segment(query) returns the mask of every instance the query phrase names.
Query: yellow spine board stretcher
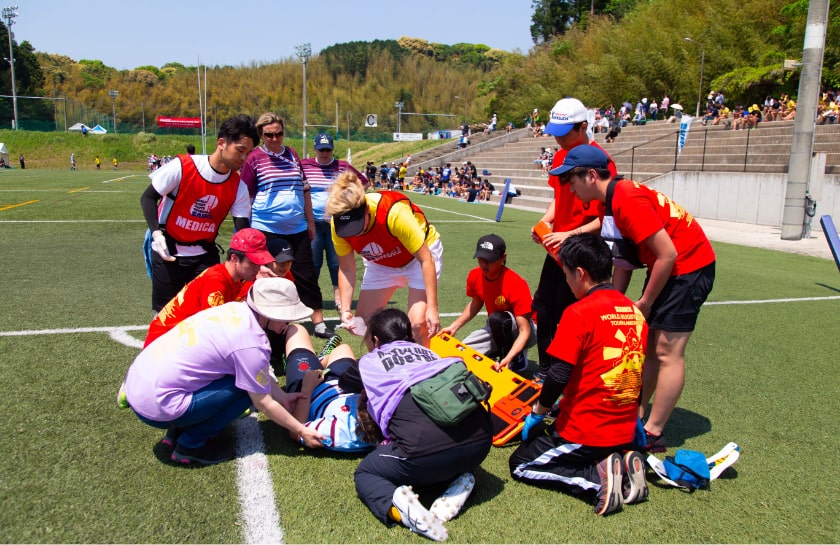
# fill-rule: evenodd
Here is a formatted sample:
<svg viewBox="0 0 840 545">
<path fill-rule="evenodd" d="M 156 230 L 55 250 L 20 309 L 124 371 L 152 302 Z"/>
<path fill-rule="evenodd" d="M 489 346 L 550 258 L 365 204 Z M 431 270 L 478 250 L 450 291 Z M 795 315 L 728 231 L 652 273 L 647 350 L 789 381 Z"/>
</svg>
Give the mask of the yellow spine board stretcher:
<svg viewBox="0 0 840 545">
<path fill-rule="evenodd" d="M 457 357 L 462 358 L 468 369 L 478 377 L 493 386 L 489 401 L 493 426 L 493 445 L 498 447 L 504 445 L 519 434 L 523 426 L 523 420 L 531 411 L 531 407 L 540 395 L 541 386 L 533 381 L 525 378 L 506 368 L 497 371 L 493 369 L 494 361 L 474 350 L 457 339 L 444 333 L 441 333 L 431 339 L 430 348 L 442 357 Z"/>
</svg>

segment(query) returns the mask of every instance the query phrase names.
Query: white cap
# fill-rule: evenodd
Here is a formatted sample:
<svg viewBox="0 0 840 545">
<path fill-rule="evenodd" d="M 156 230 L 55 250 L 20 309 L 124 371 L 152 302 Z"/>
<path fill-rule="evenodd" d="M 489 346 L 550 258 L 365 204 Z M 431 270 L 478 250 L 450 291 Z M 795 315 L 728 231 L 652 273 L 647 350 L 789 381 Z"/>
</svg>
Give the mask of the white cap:
<svg viewBox="0 0 840 545">
<path fill-rule="evenodd" d="M 587 120 L 587 111 L 582 102 L 577 99 L 571 98 L 566 98 L 557 102 L 551 111 L 549 121 L 545 128 L 544 133 L 553 136 L 565 136 L 572 128 L 576 124 Z"/>
</svg>

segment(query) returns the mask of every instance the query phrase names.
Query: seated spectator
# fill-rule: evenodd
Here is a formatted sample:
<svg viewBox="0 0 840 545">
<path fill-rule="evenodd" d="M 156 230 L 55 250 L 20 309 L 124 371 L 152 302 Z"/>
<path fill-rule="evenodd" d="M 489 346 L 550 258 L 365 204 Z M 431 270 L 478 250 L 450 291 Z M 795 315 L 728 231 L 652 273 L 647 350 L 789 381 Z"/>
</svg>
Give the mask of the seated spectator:
<svg viewBox="0 0 840 545">
<path fill-rule="evenodd" d="M 510 134 L 509 133 L 514 129 L 514 125 L 512 121 L 509 121 L 506 126 L 506 133 Z"/>
<path fill-rule="evenodd" d="M 485 201 L 485 202 L 490 201 L 490 197 L 492 190 L 489 183 L 486 179 L 481 181 L 479 189 L 480 189 L 480 200 Z"/>
<path fill-rule="evenodd" d="M 710 122 L 713 122 L 718 117 L 719 113 L 719 109 L 716 103 L 709 103 L 707 107 L 706 113 L 702 121 L 702 125 L 705 126 Z"/>
<path fill-rule="evenodd" d="M 541 174 L 547 176 L 549 168 L 552 163 L 553 158 L 554 154 L 550 148 L 545 148 L 545 156 L 541 163 Z"/>
<path fill-rule="evenodd" d="M 722 125 L 728 128 L 731 126 L 731 121 L 729 118 L 730 110 L 727 106 L 723 106 L 718 110 L 718 114 L 712 123 L 712 125 Z"/>
<path fill-rule="evenodd" d="M 794 120 L 796 115 L 796 101 L 789 99 L 784 106 L 784 110 L 779 118 L 784 121 Z"/>
<path fill-rule="evenodd" d="M 740 130 L 746 128 L 746 122 L 749 116 L 749 112 L 745 110 L 743 106 L 739 104 L 733 113 L 733 125 L 732 130 Z"/>
<path fill-rule="evenodd" d="M 474 181 L 469 188 L 465 191 L 465 198 L 466 202 L 471 203 L 477 202 L 478 196 L 480 193 L 479 185 L 478 182 Z"/>
<path fill-rule="evenodd" d="M 752 106 L 748 108 L 748 116 L 745 123 L 746 124 L 746 128 L 750 129 L 757 128 L 762 119 L 761 118 L 761 110 L 756 103 L 752 105 Z"/>
<path fill-rule="evenodd" d="M 609 122 L 609 129 L 605 138 L 605 143 L 613 143 L 620 132 L 621 128 L 618 122 L 612 117 Z"/>
<path fill-rule="evenodd" d="M 596 132 L 605 133 L 605 134 L 609 132 L 610 123 L 611 121 L 611 117 L 607 115 L 602 115 L 600 119 L 596 121 Z"/>
</svg>

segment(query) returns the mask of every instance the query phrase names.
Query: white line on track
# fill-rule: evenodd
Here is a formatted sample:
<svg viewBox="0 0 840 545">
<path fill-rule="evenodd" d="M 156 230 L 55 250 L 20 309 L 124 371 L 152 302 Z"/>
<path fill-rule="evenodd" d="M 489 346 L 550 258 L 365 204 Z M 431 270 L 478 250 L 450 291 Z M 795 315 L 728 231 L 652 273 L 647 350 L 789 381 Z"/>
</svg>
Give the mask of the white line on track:
<svg viewBox="0 0 840 545">
<path fill-rule="evenodd" d="M 473 218 L 479 220 L 483 222 L 494 222 L 494 220 L 485 218 L 478 216 L 456 212 L 451 210 L 442 209 L 424 205 L 422 208 L 425 210 L 434 210 L 461 216 Z M 434 224 L 435 222 L 429 222 Z"/>
<path fill-rule="evenodd" d="M 263 438 L 256 415 L 253 411 L 248 417 L 235 420 L 233 426 L 235 440 L 237 476 L 237 484 L 244 528 L 244 544 L 284 544 L 279 512 L 276 507 L 276 500 Z"/>
</svg>

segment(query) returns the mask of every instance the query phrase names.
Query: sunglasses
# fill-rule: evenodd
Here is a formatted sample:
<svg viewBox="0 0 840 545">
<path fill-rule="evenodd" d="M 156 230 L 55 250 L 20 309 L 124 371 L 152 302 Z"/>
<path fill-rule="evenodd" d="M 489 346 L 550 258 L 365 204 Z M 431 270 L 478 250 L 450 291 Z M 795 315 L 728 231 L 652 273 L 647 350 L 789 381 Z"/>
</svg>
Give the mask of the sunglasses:
<svg viewBox="0 0 840 545">
<path fill-rule="evenodd" d="M 263 132 L 263 137 L 267 139 L 270 139 L 282 137 L 285 133 L 282 131 L 271 133 L 273 132 Z"/>
</svg>

